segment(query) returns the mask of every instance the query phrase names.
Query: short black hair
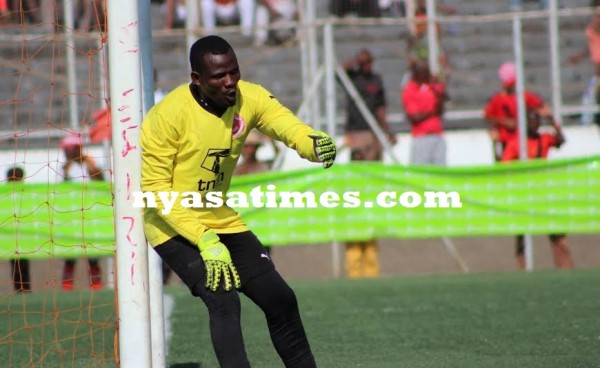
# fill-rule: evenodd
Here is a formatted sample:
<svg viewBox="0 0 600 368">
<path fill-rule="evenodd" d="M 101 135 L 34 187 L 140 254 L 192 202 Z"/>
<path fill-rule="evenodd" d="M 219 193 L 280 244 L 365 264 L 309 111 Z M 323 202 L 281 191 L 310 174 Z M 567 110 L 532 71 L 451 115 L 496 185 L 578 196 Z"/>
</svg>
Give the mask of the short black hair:
<svg viewBox="0 0 600 368">
<path fill-rule="evenodd" d="M 14 167 L 10 169 L 9 169 L 6 174 L 7 178 L 7 181 L 19 181 L 23 179 L 24 175 L 24 171 L 22 168 L 18 167 Z"/>
<path fill-rule="evenodd" d="M 196 72 L 201 72 L 204 56 L 208 54 L 217 55 L 222 55 L 227 53 L 233 49 L 229 43 L 226 40 L 219 36 L 214 35 L 210 35 L 199 39 L 191 46 L 189 58 L 191 69 Z"/>
</svg>

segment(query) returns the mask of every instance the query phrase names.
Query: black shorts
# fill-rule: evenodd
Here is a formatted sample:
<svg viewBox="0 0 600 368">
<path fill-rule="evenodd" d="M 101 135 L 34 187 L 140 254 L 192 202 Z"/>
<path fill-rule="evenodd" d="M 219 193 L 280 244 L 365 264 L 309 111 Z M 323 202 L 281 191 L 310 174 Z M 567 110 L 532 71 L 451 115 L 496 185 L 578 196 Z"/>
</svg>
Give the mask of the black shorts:
<svg viewBox="0 0 600 368">
<path fill-rule="evenodd" d="M 231 255 L 232 260 L 238 272 L 243 287 L 245 283 L 254 278 L 275 269 L 274 265 L 270 258 L 269 254 L 258 238 L 250 231 L 232 234 L 219 234 L 221 242 L 227 247 Z M 199 282 L 205 283 L 206 279 L 206 270 L 198 248 L 182 236 L 177 236 L 153 248 L 167 264 L 182 280 L 191 290 Z"/>
</svg>

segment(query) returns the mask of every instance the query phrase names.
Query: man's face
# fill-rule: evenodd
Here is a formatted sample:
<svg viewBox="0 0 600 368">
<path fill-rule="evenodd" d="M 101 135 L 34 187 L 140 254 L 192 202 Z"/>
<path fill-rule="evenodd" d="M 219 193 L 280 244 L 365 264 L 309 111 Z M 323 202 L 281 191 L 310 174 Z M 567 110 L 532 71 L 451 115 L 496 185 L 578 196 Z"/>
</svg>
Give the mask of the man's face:
<svg viewBox="0 0 600 368">
<path fill-rule="evenodd" d="M 361 72 L 367 74 L 371 73 L 372 69 L 373 59 L 369 52 L 363 51 L 358 54 L 357 59 Z"/>
<path fill-rule="evenodd" d="M 193 71 L 191 75 L 192 79 L 192 83 L 198 86 L 203 97 L 207 99 L 218 108 L 226 108 L 235 105 L 237 96 L 237 84 L 241 76 L 237 59 L 232 49 L 225 54 L 219 55 L 208 54 L 199 62 L 202 66 L 200 73 Z"/>
<path fill-rule="evenodd" d="M 429 82 L 431 76 L 428 64 L 424 62 L 418 62 L 414 65 L 413 70 L 413 76 L 414 80 L 419 81 L 417 82 L 424 83 Z"/>
</svg>

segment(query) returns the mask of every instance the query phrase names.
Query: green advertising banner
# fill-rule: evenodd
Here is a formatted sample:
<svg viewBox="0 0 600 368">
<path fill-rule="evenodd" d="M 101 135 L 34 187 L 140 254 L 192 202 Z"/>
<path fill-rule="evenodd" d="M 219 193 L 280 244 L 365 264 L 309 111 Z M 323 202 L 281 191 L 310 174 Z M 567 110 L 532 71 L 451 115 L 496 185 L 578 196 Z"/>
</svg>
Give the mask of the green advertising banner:
<svg viewBox="0 0 600 368">
<path fill-rule="evenodd" d="M 302 244 L 377 238 L 408 238 L 565 233 L 600 233 L 600 156 L 591 158 L 500 164 L 491 167 L 449 168 L 396 166 L 373 163 L 355 163 L 334 166 L 327 170 L 319 168 L 285 172 L 274 172 L 236 177 L 230 189 L 229 204 L 235 206 L 252 229 L 265 244 L 279 245 Z M 113 200 L 109 183 L 19 184 L 7 183 L 0 187 L 0 258 L 5 259 L 18 255 L 29 258 L 50 258 L 109 255 L 114 253 Z"/>
<path fill-rule="evenodd" d="M 80 257 L 85 255 L 94 256 L 114 254 L 114 206 L 109 182 L 38 184 L 24 184 L 20 182 L 8 182 L 0 187 L 0 258 L 5 259 L 13 257 L 17 251 L 20 257 L 35 259 Z"/>
</svg>

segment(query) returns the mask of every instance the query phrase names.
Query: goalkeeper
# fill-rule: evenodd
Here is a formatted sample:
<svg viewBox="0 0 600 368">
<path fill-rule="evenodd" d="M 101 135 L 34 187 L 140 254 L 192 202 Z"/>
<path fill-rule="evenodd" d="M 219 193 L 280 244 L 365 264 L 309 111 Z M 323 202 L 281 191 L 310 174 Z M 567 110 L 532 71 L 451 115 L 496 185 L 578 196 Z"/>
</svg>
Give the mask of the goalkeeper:
<svg viewBox="0 0 600 368">
<path fill-rule="evenodd" d="M 220 37 L 212 35 L 197 40 L 190 49 L 191 83 L 177 87 L 150 110 L 144 120 L 141 131 L 142 163 L 142 191 L 147 192 L 187 192 L 199 192 L 204 199 L 207 192 L 221 192 L 224 199 L 247 136 L 253 128 L 297 151 L 300 156 L 313 162 L 322 162 L 325 169 L 333 165 L 337 149 L 330 137 L 306 125 L 261 86 L 242 80 L 236 54 L 228 42 Z M 158 208 L 144 208 L 144 230 L 147 238 L 159 255 L 189 288 L 193 296 L 200 297 L 208 308 L 211 338 L 220 367 L 250 367 L 241 333 L 239 292 L 244 294 L 260 307 L 265 314 L 273 345 L 286 367 L 317 367 L 300 316 L 296 295 L 276 270 L 264 247 L 234 210 L 226 206 L 215 208 L 187 208 L 176 202 L 169 214 L 163 214 L 161 202 Z"/>
</svg>

